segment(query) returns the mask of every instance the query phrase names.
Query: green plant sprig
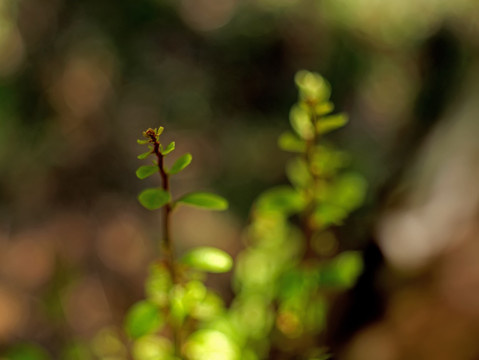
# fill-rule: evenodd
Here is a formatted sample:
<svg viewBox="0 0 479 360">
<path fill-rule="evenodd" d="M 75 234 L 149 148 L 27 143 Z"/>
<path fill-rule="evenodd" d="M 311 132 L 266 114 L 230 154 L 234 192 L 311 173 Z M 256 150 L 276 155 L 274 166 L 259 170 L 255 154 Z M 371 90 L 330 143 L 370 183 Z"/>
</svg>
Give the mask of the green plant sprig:
<svg viewBox="0 0 479 360">
<path fill-rule="evenodd" d="M 327 144 L 324 135 L 345 125 L 348 120 L 345 114 L 331 114 L 335 107 L 330 100 L 331 89 L 326 80 L 317 73 L 300 71 L 296 74 L 295 81 L 299 91 L 299 99 L 290 111 L 290 123 L 293 131 L 286 131 L 278 139 L 279 148 L 296 154 L 287 165 L 286 172 L 291 185 L 282 185 L 268 190 L 259 196 L 253 207 L 252 221 L 248 233 L 248 245 L 245 251 L 239 255 L 235 275 L 235 286 L 237 293 L 233 306 L 231 317 L 243 334 L 242 345 L 252 351 L 258 359 L 275 358 L 329 359 L 328 351 L 317 341 L 324 332 L 330 292 L 351 286 L 360 272 L 362 263 L 358 253 L 350 251 L 338 253 L 337 241 L 329 230 L 332 225 L 340 225 L 351 211 L 361 204 L 365 190 L 365 181 L 358 175 L 344 170 L 348 163 L 348 155 Z M 257 312 L 257 321 L 240 314 L 249 311 Z M 300 218 L 300 223 L 293 221 L 292 217 Z"/>
<path fill-rule="evenodd" d="M 161 179 L 161 186 L 143 190 L 138 197 L 140 204 L 148 210 L 163 209 L 162 247 L 162 259 L 151 266 L 149 275 L 145 284 L 146 299 L 135 303 L 128 312 L 125 322 L 126 331 L 133 340 L 133 359 L 138 360 L 145 360 L 158 357 L 166 360 L 195 359 L 195 352 L 204 351 L 198 342 L 201 338 L 198 334 L 198 328 L 204 322 L 216 317 L 223 309 L 222 301 L 218 296 L 206 288 L 203 282 L 205 272 L 228 272 L 232 266 L 232 259 L 228 254 L 217 248 L 201 246 L 191 250 L 177 260 L 170 225 L 172 212 L 180 205 L 190 206 L 211 210 L 225 210 L 228 206 L 228 202 L 220 196 L 205 192 L 191 192 L 173 200 L 170 187 L 170 178 L 186 168 L 192 162 L 192 156 L 188 153 L 178 157 L 171 167 L 166 167 L 165 158 L 175 150 L 175 142 L 171 142 L 165 148 L 159 139 L 165 128 L 160 127 L 155 129 L 149 129 L 143 132 L 143 139 L 137 141 L 140 145 L 148 145 L 148 151 L 139 155 L 138 159 L 145 159 L 151 156 L 155 158 L 152 165 L 141 165 L 136 172 L 138 179 L 145 179 L 158 172 Z"/>
</svg>

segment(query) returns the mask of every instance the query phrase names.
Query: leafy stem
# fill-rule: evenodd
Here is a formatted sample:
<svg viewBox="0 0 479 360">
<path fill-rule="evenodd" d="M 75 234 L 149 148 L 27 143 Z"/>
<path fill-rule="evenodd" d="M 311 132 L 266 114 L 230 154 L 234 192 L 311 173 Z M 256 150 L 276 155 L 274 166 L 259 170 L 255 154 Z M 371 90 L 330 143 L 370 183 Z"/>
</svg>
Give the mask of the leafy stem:
<svg viewBox="0 0 479 360">
<path fill-rule="evenodd" d="M 198 247 L 191 250 L 180 258 L 176 259 L 170 227 L 171 215 L 178 204 L 211 210 L 225 210 L 228 206 L 228 202 L 220 196 L 204 192 L 188 193 L 173 201 L 170 191 L 170 177 L 185 169 L 192 162 L 192 156 L 188 153 L 178 157 L 171 167 L 166 167 L 165 157 L 175 149 L 175 141 L 164 147 L 159 138 L 165 128 L 160 127 L 156 129 L 149 129 L 143 132 L 144 139 L 138 141 L 140 145 L 147 144 L 149 151 L 139 155 L 138 159 L 145 159 L 151 156 L 155 157 L 154 165 L 141 165 L 135 173 L 140 180 L 158 173 L 161 178 L 161 187 L 148 188 L 139 193 L 138 200 L 147 210 L 157 210 L 162 208 L 163 224 L 162 256 L 163 260 L 156 263 L 150 268 L 150 274 L 145 283 L 145 291 L 148 298 L 134 304 L 127 315 L 125 326 L 130 337 L 134 340 L 133 351 L 137 359 L 151 358 L 152 345 L 161 355 L 157 358 L 174 359 L 182 359 L 185 352 L 191 352 L 195 337 L 196 326 L 219 313 L 223 304 L 197 279 L 204 272 L 228 272 L 232 266 L 232 258 L 222 250 L 210 247 Z M 158 332 L 167 325 L 171 339 L 166 338 Z M 205 313 L 205 307 L 210 311 Z"/>
</svg>

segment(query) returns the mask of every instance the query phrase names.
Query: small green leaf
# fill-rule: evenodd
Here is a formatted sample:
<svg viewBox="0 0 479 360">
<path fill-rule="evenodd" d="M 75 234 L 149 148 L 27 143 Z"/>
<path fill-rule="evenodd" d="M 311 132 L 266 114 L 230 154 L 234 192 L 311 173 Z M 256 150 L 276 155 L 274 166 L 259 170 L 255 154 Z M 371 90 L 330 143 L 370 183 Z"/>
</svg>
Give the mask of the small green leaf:
<svg viewBox="0 0 479 360">
<path fill-rule="evenodd" d="M 211 210 L 224 210 L 228 208 L 228 204 L 227 200 L 222 197 L 218 195 L 204 192 L 196 192 L 194 193 L 190 193 L 183 196 L 175 202 L 177 203 Z"/>
<path fill-rule="evenodd" d="M 160 188 L 150 188 L 142 191 L 138 197 L 139 202 L 147 209 L 152 210 L 158 209 L 169 202 L 171 198 L 170 193 Z"/>
<path fill-rule="evenodd" d="M 137 158 L 141 160 L 146 158 L 153 152 L 149 151 L 144 153 L 143 153 L 137 156 Z"/>
<path fill-rule="evenodd" d="M 177 159 L 168 172 L 171 174 L 175 174 L 181 171 L 185 168 L 191 163 L 192 159 L 192 155 L 188 153 L 184 155 Z"/>
<path fill-rule="evenodd" d="M 304 100 L 314 101 L 318 103 L 329 99 L 331 90 L 329 84 L 322 76 L 317 73 L 311 72 L 305 70 L 301 70 L 296 73 L 295 77 L 295 81 L 299 89 L 300 97 Z"/>
<path fill-rule="evenodd" d="M 164 322 L 164 320 L 159 308 L 154 304 L 147 301 L 140 301 L 133 305 L 127 313 L 125 321 L 125 330 L 131 338 L 136 339 L 144 335 L 150 334 L 160 329 Z"/>
<path fill-rule="evenodd" d="M 140 179 L 144 179 L 154 174 L 158 171 L 158 167 L 153 165 L 151 165 L 145 166 L 147 165 L 139 167 L 136 171 L 136 176 Z"/>
<path fill-rule="evenodd" d="M 150 141 L 146 139 L 143 140 L 139 139 L 138 139 L 137 138 L 137 143 L 141 145 L 146 144 Z"/>
<path fill-rule="evenodd" d="M 185 264 L 199 270 L 215 273 L 220 273 L 229 271 L 232 267 L 233 261 L 230 255 L 223 251 L 219 249 L 212 247 L 199 247 L 190 251 L 182 257 L 181 261 Z"/>
<path fill-rule="evenodd" d="M 134 360 L 173 360 L 173 346 L 169 340 L 163 337 L 156 336 L 152 335 L 148 335 L 141 338 L 136 341 L 133 345 L 132 351 Z"/>
<path fill-rule="evenodd" d="M 291 125 L 296 132 L 301 138 L 306 139 L 311 139 L 314 134 L 314 127 L 311 121 L 310 116 L 306 108 L 296 105 L 291 108 L 290 114 L 290 121 Z"/>
<path fill-rule="evenodd" d="M 155 131 L 157 135 L 158 136 L 162 134 L 164 130 L 164 127 L 160 126 L 157 130 L 156 128 Z"/>
<path fill-rule="evenodd" d="M 334 105 L 333 103 L 328 101 L 329 102 L 325 102 L 321 103 L 315 107 L 315 110 L 316 116 L 323 116 L 328 114 L 334 110 Z"/>
<path fill-rule="evenodd" d="M 319 272 L 319 285 L 335 287 L 336 288 L 347 288 L 353 286 L 363 269 L 363 260 L 360 253 L 355 251 L 346 251 L 336 257 L 322 267 Z"/>
<path fill-rule="evenodd" d="M 281 135 L 280 136 L 278 140 L 278 144 L 281 149 L 286 151 L 303 153 L 304 152 L 306 148 L 306 144 L 304 140 L 300 139 L 294 134 L 288 131 L 289 132 L 285 132 Z"/>
<path fill-rule="evenodd" d="M 169 273 L 165 265 L 153 264 L 150 268 L 149 274 L 145 282 L 145 292 L 148 299 L 159 306 L 163 306 L 167 305 L 168 301 L 168 295 L 170 290 L 172 286 L 172 281 Z"/>
<path fill-rule="evenodd" d="M 256 204 L 257 208 L 263 211 L 276 212 L 287 214 L 287 215 L 299 212 L 303 209 L 306 203 L 302 195 L 294 189 L 288 186 L 280 186 L 268 190 L 262 194 L 260 196 Z"/>
<path fill-rule="evenodd" d="M 348 212 L 354 210 L 360 206 L 363 202 L 365 197 L 367 188 L 367 184 L 364 178 L 359 175 L 355 173 L 346 173 L 337 179 L 336 183 L 333 187 L 333 192 L 332 192 L 330 201 L 342 207 L 348 211 Z"/>
<path fill-rule="evenodd" d="M 348 118 L 346 114 L 335 114 L 337 115 L 332 115 L 319 119 L 316 125 L 316 130 L 318 134 L 324 134 L 339 128 L 343 126 L 348 122 Z"/>
<path fill-rule="evenodd" d="M 173 151 L 175 148 L 175 142 L 171 142 L 165 149 L 161 151 L 162 155 L 166 155 Z"/>
</svg>

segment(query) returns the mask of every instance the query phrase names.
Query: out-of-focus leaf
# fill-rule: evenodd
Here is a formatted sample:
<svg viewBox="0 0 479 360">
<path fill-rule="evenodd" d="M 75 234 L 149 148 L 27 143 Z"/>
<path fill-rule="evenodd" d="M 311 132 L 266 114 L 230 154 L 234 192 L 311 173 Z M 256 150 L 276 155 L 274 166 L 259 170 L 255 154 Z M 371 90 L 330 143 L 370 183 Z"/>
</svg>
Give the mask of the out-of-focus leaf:
<svg viewBox="0 0 479 360">
<path fill-rule="evenodd" d="M 312 183 L 312 178 L 310 173 L 308 169 L 308 166 L 305 160 L 301 157 L 297 157 L 289 162 L 286 167 L 286 173 L 289 180 L 296 188 L 303 188 L 307 186 Z"/>
<path fill-rule="evenodd" d="M 173 151 L 175 148 L 175 142 L 171 142 L 166 148 L 161 151 L 161 153 L 162 155 L 166 155 Z"/>
<path fill-rule="evenodd" d="M 105 358 L 120 359 L 125 358 L 127 351 L 125 346 L 122 340 L 120 340 L 120 335 L 118 329 L 111 327 L 101 329 L 97 334 L 96 334 L 91 343 L 91 349 L 95 355 L 94 358 L 105 359 Z"/>
<path fill-rule="evenodd" d="M 343 126 L 348 122 L 348 118 L 346 114 L 334 114 L 336 115 L 332 115 L 324 117 L 318 120 L 316 124 L 316 130 L 318 134 L 324 134 L 339 128 Z"/>
<path fill-rule="evenodd" d="M 138 159 L 144 159 L 148 157 L 152 152 L 150 151 L 143 153 L 137 156 Z"/>
<path fill-rule="evenodd" d="M 136 341 L 133 346 L 133 356 L 134 360 L 173 360 L 173 347 L 171 343 L 168 339 L 159 336 L 149 335 L 141 338 Z"/>
<path fill-rule="evenodd" d="M 306 148 L 306 144 L 304 140 L 300 139 L 294 134 L 288 131 L 289 132 L 285 132 L 281 135 L 280 136 L 278 140 L 278 144 L 281 149 L 286 151 L 303 153 L 304 152 Z"/>
<path fill-rule="evenodd" d="M 209 329 L 203 329 L 195 332 L 188 338 L 185 347 L 185 351 L 188 359 L 193 360 L 221 359 L 222 360 L 240 360 L 240 349 L 229 337 L 220 331 Z"/>
<path fill-rule="evenodd" d="M 357 174 L 353 173 L 348 173 L 343 175 L 338 179 L 336 184 L 334 185 L 331 201 L 349 211 L 351 211 L 357 208 L 363 203 L 367 188 L 367 184 L 363 177 Z"/>
<path fill-rule="evenodd" d="M 352 286 L 355 282 L 357 278 L 361 273 L 363 268 L 363 261 L 359 252 L 353 251 L 348 251 L 342 253 L 325 265 L 319 272 L 320 276 L 318 284 L 324 286 L 328 286 L 340 288 L 347 288 Z"/>
<path fill-rule="evenodd" d="M 139 139 L 138 139 L 137 138 L 137 143 L 141 145 L 146 144 L 150 141 L 146 139 L 143 140 Z"/>
<path fill-rule="evenodd" d="M 184 195 L 175 202 L 181 204 L 202 208 L 212 210 L 224 210 L 228 208 L 228 204 L 227 200 L 222 197 L 218 195 L 204 192 L 195 192 Z"/>
<path fill-rule="evenodd" d="M 150 188 L 141 192 L 138 197 L 139 202 L 147 209 L 152 210 L 158 209 L 169 202 L 171 198 L 170 193 L 160 188 Z"/>
<path fill-rule="evenodd" d="M 334 110 L 334 104 L 331 102 L 323 102 L 325 103 L 321 103 L 315 107 L 315 110 L 316 116 L 323 116 L 327 114 L 328 114 Z"/>
<path fill-rule="evenodd" d="M 150 268 L 150 272 L 146 280 L 145 285 L 145 291 L 148 299 L 159 306 L 165 306 L 168 302 L 168 294 L 170 290 L 172 285 L 172 281 L 169 273 L 164 265 L 153 264 Z"/>
<path fill-rule="evenodd" d="M 6 358 L 8 360 L 46 360 L 51 358 L 46 351 L 40 347 L 36 345 L 32 344 L 19 344 L 7 351 Z"/>
<path fill-rule="evenodd" d="M 266 211 L 279 212 L 287 215 L 299 212 L 303 209 L 306 203 L 302 195 L 294 189 L 288 186 L 279 186 L 266 191 L 267 192 L 262 193 L 256 203 L 257 208 L 262 211 Z"/>
<path fill-rule="evenodd" d="M 181 327 L 185 318 L 188 314 L 189 309 L 187 307 L 185 303 L 185 294 L 186 292 L 183 285 L 177 285 L 173 287 L 173 288 L 170 294 L 170 301 L 169 305 L 170 309 L 170 314 L 174 323 L 178 326 Z"/>
<path fill-rule="evenodd" d="M 313 101 L 319 103 L 329 99 L 331 90 L 329 84 L 322 76 L 317 73 L 311 72 L 304 70 L 296 72 L 295 81 L 299 89 L 301 100 Z"/>
<path fill-rule="evenodd" d="M 301 138 L 306 139 L 311 139 L 314 135 L 314 127 L 311 121 L 310 116 L 306 108 L 296 105 L 291 108 L 290 114 L 290 121 L 291 125 L 296 132 Z"/>
<path fill-rule="evenodd" d="M 312 225 L 317 229 L 324 228 L 331 225 L 341 225 L 343 221 L 348 215 L 347 211 L 342 207 L 334 204 L 326 203 L 322 203 L 315 210 L 310 220 Z"/>
<path fill-rule="evenodd" d="M 127 333 L 131 338 L 136 339 L 140 337 L 154 332 L 160 329 L 164 322 L 163 315 L 162 315 L 158 306 L 148 301 L 140 301 L 131 307 L 126 316 L 125 325 L 125 329 Z"/>
<path fill-rule="evenodd" d="M 220 273 L 229 271 L 232 267 L 233 261 L 230 255 L 223 251 L 219 249 L 212 247 L 198 247 L 193 249 L 184 255 L 181 259 L 182 263 L 186 264 L 194 268 L 199 270 L 204 271 L 215 273 Z"/>
<path fill-rule="evenodd" d="M 140 166 L 136 171 L 136 176 L 140 179 L 144 179 L 158 172 L 158 167 L 153 165 L 143 165 L 145 166 Z"/>
<path fill-rule="evenodd" d="M 199 320 L 206 321 L 210 320 L 220 314 L 223 310 L 223 301 L 219 296 L 212 292 L 208 291 L 202 300 L 198 302 L 192 310 L 190 314 L 194 318 Z"/>
<path fill-rule="evenodd" d="M 185 168 L 191 163 L 192 159 L 192 155 L 188 153 L 184 155 L 183 155 L 177 159 L 170 169 L 169 169 L 168 173 L 173 174 L 175 174 L 181 171 Z"/>
</svg>

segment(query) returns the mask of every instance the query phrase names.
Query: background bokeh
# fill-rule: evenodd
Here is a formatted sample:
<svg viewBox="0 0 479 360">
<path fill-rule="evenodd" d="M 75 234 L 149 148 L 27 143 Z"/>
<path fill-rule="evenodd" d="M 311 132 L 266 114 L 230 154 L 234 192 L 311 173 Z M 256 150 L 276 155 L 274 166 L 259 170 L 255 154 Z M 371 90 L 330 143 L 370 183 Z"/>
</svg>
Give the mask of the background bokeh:
<svg viewBox="0 0 479 360">
<path fill-rule="evenodd" d="M 212 190 L 230 199 L 230 211 L 216 215 L 185 209 L 175 214 L 174 235 L 179 253 L 197 244 L 215 245 L 235 255 L 242 247 L 241 237 L 252 201 L 265 188 L 285 182 L 284 163 L 288 156 L 277 149 L 276 137 L 288 127 L 288 111 L 297 98 L 293 78 L 299 68 L 320 72 L 331 82 L 336 109 L 350 113 L 350 125 L 328 138 L 352 154 L 352 167 L 365 175 L 370 187 L 366 204 L 338 232 L 344 248 L 366 250 L 366 271 L 357 288 L 347 294 L 333 314 L 335 336 L 331 342 L 345 359 L 473 359 L 478 357 L 479 309 L 478 227 L 479 117 L 479 7 L 475 0 L 386 0 L 115 0 L 70 2 L 63 0 L 0 0 L 0 349 L 24 342 L 38 343 L 59 359 L 75 344 L 94 341 L 100 330 L 121 324 L 126 308 L 141 297 L 147 265 L 158 254 L 158 214 L 146 212 L 136 201 L 136 194 L 145 186 L 134 177 L 141 148 L 135 141 L 144 129 L 164 125 L 166 140 L 176 140 L 177 153 L 192 152 L 194 163 L 171 184 L 176 195 L 192 190 Z M 228 299 L 232 297 L 228 276 L 215 276 L 209 282 Z"/>
</svg>

